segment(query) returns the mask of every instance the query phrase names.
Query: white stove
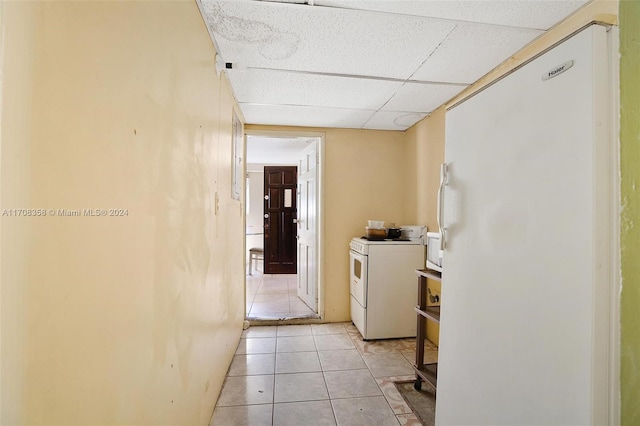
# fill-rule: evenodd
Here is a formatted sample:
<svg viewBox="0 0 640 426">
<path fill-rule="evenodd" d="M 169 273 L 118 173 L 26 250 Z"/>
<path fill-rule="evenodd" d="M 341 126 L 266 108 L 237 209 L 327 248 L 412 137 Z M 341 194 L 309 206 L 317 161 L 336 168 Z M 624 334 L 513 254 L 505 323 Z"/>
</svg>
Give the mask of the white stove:
<svg viewBox="0 0 640 426">
<path fill-rule="evenodd" d="M 351 240 L 350 245 L 350 250 L 360 253 L 364 254 L 368 254 L 369 246 L 376 245 L 420 245 L 424 244 L 422 239 L 418 238 L 408 239 L 395 239 L 373 240 L 369 240 L 365 237 L 356 237 Z"/>
<path fill-rule="evenodd" d="M 417 277 L 414 270 L 424 268 L 425 260 L 425 247 L 422 239 L 418 238 L 391 240 L 368 240 L 364 238 L 353 238 L 350 243 L 350 296 L 351 318 L 365 340 L 391 338 L 414 337 L 416 333 L 416 317 L 413 309 L 417 301 Z"/>
</svg>

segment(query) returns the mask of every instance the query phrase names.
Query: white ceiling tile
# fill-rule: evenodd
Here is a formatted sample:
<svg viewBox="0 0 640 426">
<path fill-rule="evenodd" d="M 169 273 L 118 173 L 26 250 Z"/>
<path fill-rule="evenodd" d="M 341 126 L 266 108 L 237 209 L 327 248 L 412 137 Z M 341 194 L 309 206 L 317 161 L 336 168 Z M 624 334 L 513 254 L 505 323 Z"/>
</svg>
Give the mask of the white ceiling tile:
<svg viewBox="0 0 640 426">
<path fill-rule="evenodd" d="M 412 80 L 464 83 L 473 83 L 485 74 L 515 53 L 542 33 L 541 31 L 484 25 L 462 23 L 457 26 L 440 46 L 427 60 L 413 76 Z"/>
<path fill-rule="evenodd" d="M 234 63 L 234 69 L 226 71 L 237 99 L 248 123 L 280 125 L 404 130 L 453 97 L 466 85 L 474 82 L 542 33 L 539 29 L 548 29 L 588 1 L 581 0 L 314 0 L 316 6 L 293 4 L 299 0 L 254 1 L 240 0 L 200 0 L 204 16 L 222 60 Z M 425 82 L 455 83 L 459 85 L 429 84 Z"/>
<path fill-rule="evenodd" d="M 252 124 L 316 127 L 343 128 L 361 128 L 372 115 L 375 111 L 348 109 L 315 107 L 295 106 L 265 105 L 247 104 L 240 103 L 240 107 L 247 123 Z"/>
<path fill-rule="evenodd" d="M 315 0 L 316 5 L 385 12 L 482 23 L 546 30 L 588 2 L 589 0 L 457 0 L 372 0 L 368 1 L 356 0 Z"/>
<path fill-rule="evenodd" d="M 403 82 L 345 77 L 329 76 L 276 71 L 247 69 L 243 71 L 231 70 L 227 72 L 238 102 L 243 103 L 273 104 L 280 105 L 308 105 L 313 106 L 376 110 L 393 96 L 395 92 L 402 87 Z"/>
<path fill-rule="evenodd" d="M 246 158 L 247 163 L 276 164 L 296 164 L 301 152 L 309 146 L 315 139 L 309 138 L 292 138 L 270 137 L 251 135 L 247 135 L 246 141 L 246 147 L 247 151 Z"/>
<path fill-rule="evenodd" d="M 424 113 L 429 113 L 452 98 L 468 86 L 413 83 L 406 83 L 382 108 L 383 111 L 398 111 Z"/>
<path fill-rule="evenodd" d="M 411 16 L 396 15 L 303 5 L 255 1 L 226 1 L 202 0 L 205 20 L 214 35 L 224 62 L 235 62 L 241 66 L 385 77 L 407 79 L 433 51 L 454 27 L 452 23 Z"/>
<path fill-rule="evenodd" d="M 367 122 L 364 127 L 367 129 L 386 130 L 395 130 L 404 131 L 427 116 L 427 114 L 386 111 L 379 111 L 372 116 Z"/>
</svg>

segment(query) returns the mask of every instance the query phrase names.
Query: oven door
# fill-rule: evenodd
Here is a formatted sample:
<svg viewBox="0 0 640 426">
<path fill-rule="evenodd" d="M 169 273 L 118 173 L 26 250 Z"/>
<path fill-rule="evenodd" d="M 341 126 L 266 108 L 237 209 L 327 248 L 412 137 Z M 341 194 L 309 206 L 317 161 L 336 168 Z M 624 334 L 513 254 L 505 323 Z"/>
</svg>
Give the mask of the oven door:
<svg viewBox="0 0 640 426">
<path fill-rule="evenodd" d="M 350 293 L 363 308 L 366 308 L 367 280 L 367 256 L 356 252 L 350 249 Z"/>
</svg>

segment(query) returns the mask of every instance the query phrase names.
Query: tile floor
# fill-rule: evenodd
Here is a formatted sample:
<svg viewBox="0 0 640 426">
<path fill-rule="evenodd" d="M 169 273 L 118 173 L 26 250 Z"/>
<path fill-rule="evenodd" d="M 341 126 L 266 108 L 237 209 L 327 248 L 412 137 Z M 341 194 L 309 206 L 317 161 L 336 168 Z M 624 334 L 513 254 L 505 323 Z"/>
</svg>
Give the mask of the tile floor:
<svg viewBox="0 0 640 426">
<path fill-rule="evenodd" d="M 280 274 L 275 275 L 265 274 L 254 269 L 251 275 L 246 275 L 246 306 L 248 319 L 266 319 L 268 320 L 290 318 L 302 318 L 315 317 L 314 311 L 309 308 L 302 300 L 297 297 L 297 275 L 292 275 Z"/>
<path fill-rule="evenodd" d="M 353 324 L 349 323 L 271 326 L 253 326 L 244 331 L 226 378 L 211 422 L 213 426 L 262 425 L 354 425 L 421 425 L 394 385 L 393 381 L 414 380 L 412 365 L 415 355 L 415 339 L 397 339 L 365 342 Z M 425 361 L 437 361 L 437 348 L 427 341 L 425 347 Z"/>
</svg>

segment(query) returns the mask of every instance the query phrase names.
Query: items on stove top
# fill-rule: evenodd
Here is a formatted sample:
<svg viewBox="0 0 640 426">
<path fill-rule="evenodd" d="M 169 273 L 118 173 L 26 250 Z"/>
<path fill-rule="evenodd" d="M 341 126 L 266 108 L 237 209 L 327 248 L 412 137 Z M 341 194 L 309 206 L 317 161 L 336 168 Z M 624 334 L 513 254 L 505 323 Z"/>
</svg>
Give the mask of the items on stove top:
<svg viewBox="0 0 640 426">
<path fill-rule="evenodd" d="M 361 238 L 365 240 L 372 241 L 411 241 L 410 239 L 406 238 L 392 238 L 378 239 L 374 238 L 372 239 L 365 236 L 363 236 L 359 238 Z"/>
<path fill-rule="evenodd" d="M 387 228 L 378 228 L 366 227 L 366 238 L 370 240 L 383 240 L 387 238 L 387 232 L 388 234 Z"/>
<path fill-rule="evenodd" d="M 392 240 L 405 240 L 420 239 L 424 240 L 427 230 L 426 226 L 414 225 L 407 225 L 397 228 L 394 223 L 391 223 L 389 227 L 384 227 L 385 221 L 369 220 L 364 238 L 371 241 Z"/>
<path fill-rule="evenodd" d="M 411 240 L 422 240 L 422 243 L 426 245 L 426 241 L 427 227 L 422 225 L 401 225 L 401 238 L 407 238 Z"/>
<path fill-rule="evenodd" d="M 396 239 L 401 237 L 401 228 L 389 227 L 387 231 L 387 238 L 392 239 Z"/>
<path fill-rule="evenodd" d="M 366 238 L 369 240 L 383 240 L 387 238 L 388 233 L 388 229 L 384 227 L 384 221 L 372 220 L 368 220 L 368 226 L 364 229 L 366 229 Z"/>
</svg>

